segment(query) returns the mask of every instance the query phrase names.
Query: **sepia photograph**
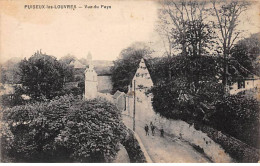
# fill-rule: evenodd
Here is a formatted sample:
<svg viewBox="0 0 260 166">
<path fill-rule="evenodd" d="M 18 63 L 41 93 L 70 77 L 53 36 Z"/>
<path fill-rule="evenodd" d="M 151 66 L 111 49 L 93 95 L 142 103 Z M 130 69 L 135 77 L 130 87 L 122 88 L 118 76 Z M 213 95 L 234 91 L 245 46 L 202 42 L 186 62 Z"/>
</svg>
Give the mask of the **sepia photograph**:
<svg viewBox="0 0 260 166">
<path fill-rule="evenodd" d="M 0 0 L 0 163 L 260 163 L 260 2 L 255 0 L 84 0 Z"/>
</svg>

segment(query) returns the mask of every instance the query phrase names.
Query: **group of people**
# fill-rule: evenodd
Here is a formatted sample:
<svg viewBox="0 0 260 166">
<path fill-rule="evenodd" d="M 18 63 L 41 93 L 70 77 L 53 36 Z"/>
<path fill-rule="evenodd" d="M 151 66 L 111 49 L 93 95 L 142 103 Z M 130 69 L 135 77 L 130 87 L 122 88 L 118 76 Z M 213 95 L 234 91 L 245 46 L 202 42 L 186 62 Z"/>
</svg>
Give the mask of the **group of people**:
<svg viewBox="0 0 260 166">
<path fill-rule="evenodd" d="M 153 137 L 155 133 L 155 127 L 151 121 L 150 123 L 150 127 Z M 147 123 L 144 128 L 146 133 L 146 136 L 149 135 L 149 127 Z M 164 132 L 163 128 L 160 129 L 161 137 L 164 137 Z"/>
</svg>

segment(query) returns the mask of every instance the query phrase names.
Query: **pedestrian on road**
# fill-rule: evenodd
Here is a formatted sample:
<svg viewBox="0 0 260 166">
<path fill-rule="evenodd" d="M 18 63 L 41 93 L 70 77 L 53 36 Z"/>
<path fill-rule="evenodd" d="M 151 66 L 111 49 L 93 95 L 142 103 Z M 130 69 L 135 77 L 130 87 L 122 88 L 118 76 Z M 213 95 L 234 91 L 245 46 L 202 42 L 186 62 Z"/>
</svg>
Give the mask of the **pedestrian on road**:
<svg viewBox="0 0 260 166">
<path fill-rule="evenodd" d="M 149 128 L 147 124 L 146 123 L 144 130 L 145 128 L 146 136 L 149 135 Z"/>
<path fill-rule="evenodd" d="M 155 132 L 155 127 L 152 123 L 151 121 L 150 125 L 152 133 L 153 137 Z"/>
<path fill-rule="evenodd" d="M 161 137 L 164 137 L 164 129 L 162 129 L 164 128 L 160 129 Z"/>
</svg>

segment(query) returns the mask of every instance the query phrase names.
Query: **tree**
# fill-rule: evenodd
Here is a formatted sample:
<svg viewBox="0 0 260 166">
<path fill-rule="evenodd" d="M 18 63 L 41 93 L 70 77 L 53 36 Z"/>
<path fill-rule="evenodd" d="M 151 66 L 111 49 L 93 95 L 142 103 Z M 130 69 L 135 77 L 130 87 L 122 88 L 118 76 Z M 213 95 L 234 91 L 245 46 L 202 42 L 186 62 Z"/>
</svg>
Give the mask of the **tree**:
<svg viewBox="0 0 260 166">
<path fill-rule="evenodd" d="M 143 43 L 136 43 L 121 51 L 121 52 L 118 59 L 114 62 L 114 66 L 111 68 L 113 88 L 113 92 L 115 92 L 118 90 L 125 92 L 129 91 L 128 90 L 128 85 L 130 85 L 132 79 L 136 71 L 140 61 L 143 58 L 148 58 L 152 51 Z"/>
<path fill-rule="evenodd" d="M 162 58 L 161 61 L 157 61 L 153 68 L 151 72 L 151 76 L 157 76 L 153 78 L 155 85 L 152 89 L 153 95 L 153 104 L 155 111 L 168 118 L 181 119 L 185 120 L 190 119 L 195 119 L 199 121 L 206 120 L 208 116 L 212 113 L 211 107 L 214 106 L 214 102 L 220 99 L 223 95 L 222 91 L 219 90 L 222 84 L 218 83 L 218 78 L 217 76 L 220 70 L 219 59 L 218 57 L 208 56 L 177 56 L 171 58 L 172 65 L 170 69 L 172 74 L 172 80 L 168 81 L 165 79 L 166 75 L 164 71 L 168 71 L 168 64 L 163 62 L 168 61 L 168 58 Z M 198 80 L 192 81 L 190 80 L 195 78 Z"/>
<path fill-rule="evenodd" d="M 162 2 L 162 9 L 159 10 L 159 26 L 158 30 L 161 35 L 165 45 L 168 45 L 168 49 L 166 51 L 168 58 L 173 55 L 173 51 L 176 51 L 175 55 L 179 53 L 184 56 L 196 56 L 207 55 L 213 46 L 214 43 L 215 33 L 213 29 L 213 23 L 207 19 L 209 15 L 208 3 L 204 1 L 194 2 L 196 1 L 180 1 L 168 0 Z M 169 69 L 169 81 L 171 79 L 171 74 Z M 171 64 L 169 62 L 168 66 L 170 69 Z"/>
<path fill-rule="evenodd" d="M 19 67 L 19 74 L 21 78 L 21 82 L 25 90 L 25 93 L 35 100 L 39 100 L 43 98 L 51 99 L 52 98 L 58 95 L 62 89 L 64 84 L 66 80 L 67 74 L 69 73 L 70 69 L 66 65 L 59 62 L 55 57 L 49 56 L 40 52 L 41 51 L 37 51 L 36 53 L 27 60 L 25 59 L 20 62 Z"/>
<path fill-rule="evenodd" d="M 180 50 L 182 55 L 191 55 L 195 56 L 198 55 L 202 55 L 206 53 L 206 48 L 210 48 L 210 44 L 213 40 L 214 36 L 213 26 L 212 22 L 207 19 L 209 15 L 209 9 L 207 8 L 208 4 L 206 1 L 201 1 L 197 2 L 193 1 L 177 1 L 170 0 L 162 2 L 162 9 L 159 10 L 159 18 L 160 20 L 158 29 L 159 33 L 167 38 L 169 43 L 169 51 L 166 52 L 171 57 L 172 49 L 173 47 L 176 51 Z"/>
<path fill-rule="evenodd" d="M 260 64 L 258 58 L 259 60 L 260 50 L 260 42 L 259 37 L 260 33 L 256 33 L 258 34 L 253 34 L 249 37 L 245 39 L 238 41 L 231 50 L 231 60 L 237 67 L 234 69 L 229 69 L 229 71 L 232 75 L 232 78 L 235 72 L 239 73 L 242 77 L 247 77 L 254 74 L 259 75 L 260 73 Z"/>
<path fill-rule="evenodd" d="M 216 27 L 220 32 L 219 40 L 222 46 L 223 47 L 221 47 L 224 59 L 223 76 L 223 81 L 222 81 L 225 88 L 224 89 L 225 94 L 229 93 L 228 92 L 228 59 L 230 55 L 230 52 L 236 41 L 241 33 L 242 32 L 237 29 L 237 27 L 240 21 L 239 18 L 242 13 L 246 11 L 249 4 L 249 2 L 243 1 L 228 1 L 224 0 L 216 2 L 215 0 L 212 1 L 214 12 L 213 16 L 215 16 L 217 21 Z"/>
<path fill-rule="evenodd" d="M 19 62 L 22 60 L 19 58 L 12 58 L 10 59 L 6 62 L 0 66 L 0 73 L 1 83 L 14 84 L 18 84 L 20 82 L 20 78 L 18 74 L 19 66 Z"/>
</svg>

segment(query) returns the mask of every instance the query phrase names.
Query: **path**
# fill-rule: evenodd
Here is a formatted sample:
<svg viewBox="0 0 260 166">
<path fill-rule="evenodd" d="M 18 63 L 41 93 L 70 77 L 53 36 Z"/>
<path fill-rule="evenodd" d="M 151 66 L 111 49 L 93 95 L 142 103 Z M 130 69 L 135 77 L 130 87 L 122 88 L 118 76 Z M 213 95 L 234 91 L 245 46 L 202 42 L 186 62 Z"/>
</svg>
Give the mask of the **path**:
<svg viewBox="0 0 260 166">
<path fill-rule="evenodd" d="M 174 138 L 170 136 L 165 135 L 165 137 L 164 138 L 160 137 L 159 131 L 156 131 L 155 136 L 149 135 L 150 136 L 145 136 L 144 126 L 140 122 L 136 122 L 136 132 L 139 136 L 141 138 L 142 142 L 153 162 L 158 163 L 193 163 L 210 162 L 206 157 L 198 152 L 190 145 L 188 143 L 176 138 Z M 131 128 L 132 130 L 132 118 L 127 116 L 123 116 L 123 121 L 127 127 Z"/>
<path fill-rule="evenodd" d="M 115 163 L 130 163 L 130 160 L 128 154 L 126 150 L 122 144 L 120 144 L 120 149 L 117 154 L 114 161 L 112 162 Z"/>
</svg>

